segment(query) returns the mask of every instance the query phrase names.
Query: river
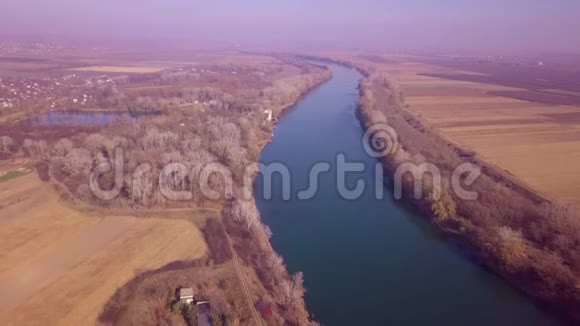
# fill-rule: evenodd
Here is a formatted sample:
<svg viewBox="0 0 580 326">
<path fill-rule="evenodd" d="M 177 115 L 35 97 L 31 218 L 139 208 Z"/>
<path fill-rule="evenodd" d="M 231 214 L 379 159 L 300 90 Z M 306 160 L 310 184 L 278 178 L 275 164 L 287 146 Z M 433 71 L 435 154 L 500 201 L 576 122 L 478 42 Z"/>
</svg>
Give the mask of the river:
<svg viewBox="0 0 580 326">
<path fill-rule="evenodd" d="M 384 187 L 385 199 L 376 199 L 374 169 L 377 160 L 366 153 L 362 144 L 363 130 L 355 115 L 358 96 L 357 85 L 362 76 L 352 69 L 333 65 L 334 75 L 332 79 L 306 96 L 282 117 L 274 132 L 273 140 L 263 151 L 261 161 L 266 164 L 277 162 L 286 165 L 291 173 L 291 200 L 284 200 L 280 177 L 273 177 L 272 199 L 264 199 L 263 177 L 259 176 L 256 183 L 255 196 L 264 221 L 273 231 L 272 245 L 284 259 L 290 272 L 303 271 L 305 276 L 306 304 L 315 319 L 325 325 L 558 325 L 552 317 L 534 305 L 530 299 L 519 294 L 500 279 L 469 260 L 454 243 L 447 239 L 427 220 L 399 201 L 392 199 L 392 188 Z M 347 162 L 355 161 L 365 163 L 365 172 L 348 174 L 347 185 L 353 189 L 355 180 L 364 180 L 367 186 L 362 196 L 355 200 L 342 199 L 337 188 L 336 158 L 340 154 L 345 155 Z M 319 176 L 319 189 L 313 198 L 302 200 L 296 197 L 297 192 L 308 187 L 310 168 L 318 162 L 329 162 L 332 170 Z"/>
</svg>

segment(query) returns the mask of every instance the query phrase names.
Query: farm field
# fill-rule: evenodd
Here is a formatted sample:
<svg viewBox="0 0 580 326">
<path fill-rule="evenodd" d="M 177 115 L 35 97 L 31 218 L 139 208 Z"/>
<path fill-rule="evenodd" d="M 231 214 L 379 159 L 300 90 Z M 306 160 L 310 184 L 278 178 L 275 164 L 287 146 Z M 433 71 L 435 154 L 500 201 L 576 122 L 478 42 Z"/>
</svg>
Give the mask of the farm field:
<svg viewBox="0 0 580 326">
<path fill-rule="evenodd" d="M 475 151 L 482 157 L 519 178 L 524 183 L 549 197 L 578 205 L 580 201 L 579 188 L 580 178 L 580 105 L 563 105 L 549 104 L 501 96 L 497 92 L 528 94 L 535 93 L 535 90 L 506 86 L 432 77 L 432 75 L 474 75 L 479 73 L 468 72 L 422 63 L 401 60 L 393 63 L 384 63 L 380 66 L 400 85 L 405 95 L 409 109 L 458 143 Z M 575 92 L 562 91 L 563 95 Z"/>
<path fill-rule="evenodd" d="M 0 183 L 0 260 L 0 325 L 26 325 L 49 324 L 84 325 L 93 324 L 104 305 L 117 289 L 140 272 L 158 268 L 173 261 L 194 259 L 203 256 L 207 250 L 202 234 L 194 224 L 185 220 L 106 215 L 96 212 L 81 212 L 70 207 L 58 197 L 49 184 L 42 183 L 34 172 L 14 179 Z"/>
</svg>

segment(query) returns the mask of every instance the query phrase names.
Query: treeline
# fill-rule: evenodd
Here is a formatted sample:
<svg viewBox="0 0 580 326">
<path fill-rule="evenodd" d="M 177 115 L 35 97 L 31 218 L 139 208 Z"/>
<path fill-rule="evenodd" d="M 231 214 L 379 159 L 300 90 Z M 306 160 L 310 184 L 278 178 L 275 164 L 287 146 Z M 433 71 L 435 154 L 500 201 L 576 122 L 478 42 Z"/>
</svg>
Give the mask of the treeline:
<svg viewBox="0 0 580 326">
<path fill-rule="evenodd" d="M 247 113 L 268 108 L 275 108 L 282 109 L 314 85 L 330 77 L 330 71 L 319 67 L 311 67 L 307 65 L 301 65 L 303 73 L 289 76 L 285 78 L 270 81 L 268 77 L 256 75 L 252 78 L 260 81 L 247 81 L 244 76 L 243 83 L 235 87 L 215 86 L 189 86 L 185 84 L 180 87 L 176 85 L 170 88 L 158 87 L 150 87 L 127 90 L 117 86 L 107 86 L 97 90 L 92 94 L 98 107 L 113 110 L 119 110 L 135 112 L 162 112 L 170 115 L 176 109 L 185 108 L 202 110 L 209 108 L 222 111 L 239 111 Z M 215 77 L 220 80 L 217 84 L 221 84 L 220 76 Z M 216 115 L 222 113 L 216 111 Z"/>
<path fill-rule="evenodd" d="M 218 117 L 201 113 L 184 116 L 160 116 L 135 124 L 114 124 L 97 133 L 83 134 L 49 143 L 43 140 L 25 139 L 20 145 L 8 136 L 0 137 L 0 155 L 24 155 L 49 162 L 51 175 L 64 184 L 76 198 L 106 207 L 130 207 L 137 208 L 198 206 L 207 201 L 200 189 L 202 183 L 219 194 L 225 194 L 227 189 L 223 176 L 231 175 L 233 183 L 241 183 L 245 167 L 259 159 L 260 141 L 271 126 L 265 124 L 263 115 L 245 116 L 238 114 Z M 102 163 L 110 164 L 112 168 L 117 159 L 121 161 L 123 179 L 119 194 L 115 198 L 103 200 L 95 196 L 89 185 L 89 178 L 95 167 Z M 111 170 L 96 179 L 100 189 L 109 190 L 115 188 L 115 171 Z M 161 182 L 169 190 L 190 192 L 192 197 L 185 200 L 171 200 L 161 192 Z M 164 173 L 164 168 L 171 163 L 185 165 L 185 170 L 168 174 Z M 210 175 L 201 175 L 204 170 L 217 173 Z M 206 169 L 211 163 L 214 167 L 210 170 Z"/>
<path fill-rule="evenodd" d="M 230 202 L 226 208 L 224 222 L 227 232 L 232 238 L 235 245 L 235 250 L 245 264 L 253 267 L 259 279 L 269 295 L 261 298 L 257 305 L 268 308 L 272 313 L 272 317 L 264 316 L 271 324 L 280 325 L 284 324 L 293 325 L 310 325 L 308 313 L 305 309 L 304 297 L 305 291 L 303 283 L 303 274 L 299 272 L 293 275 L 288 274 L 282 258 L 274 252 L 269 242 L 272 235 L 270 228 L 261 222 L 260 214 L 253 201 L 247 201 L 238 199 Z M 277 320 L 274 316 L 281 316 L 281 320 Z"/>
<path fill-rule="evenodd" d="M 26 155 L 49 163 L 51 175 L 66 185 L 72 194 L 80 199 L 108 207 L 177 207 L 201 205 L 208 200 L 199 187 L 201 183 L 218 193 L 225 194 L 230 186 L 235 190 L 241 183 L 246 166 L 258 161 L 262 145 L 269 139 L 273 126 L 264 110 L 271 110 L 273 117 L 277 117 L 283 109 L 293 104 L 303 93 L 330 77 L 330 70 L 317 67 L 311 73 L 288 77 L 262 89 L 246 90 L 236 94 L 231 94 L 218 89 L 206 87 L 182 89 L 178 96 L 171 98 L 140 98 L 135 101 L 141 107 L 135 110 L 151 111 L 156 107 L 163 107 L 165 114 L 137 123 L 125 124 L 120 120 L 96 133 L 81 134 L 51 142 L 40 139 L 24 139 L 20 144 L 7 135 L 0 135 L 0 156 Z M 117 149 L 122 149 L 123 177 L 119 195 L 109 200 L 102 200 L 94 196 L 88 181 L 94 167 L 102 163 L 112 163 L 118 155 Z M 178 201 L 167 199 L 160 190 L 160 183 L 167 184 L 170 190 L 191 192 L 191 198 Z M 109 190 L 115 186 L 115 175 L 111 170 L 99 177 L 96 181 L 100 189 Z M 183 164 L 186 169 L 166 176 L 162 173 L 165 166 L 172 163 Z M 210 175 L 202 175 L 207 165 L 212 165 L 217 172 Z M 223 174 L 231 174 L 234 184 L 229 186 L 224 180 Z M 184 107 L 184 103 L 194 104 Z"/>
<path fill-rule="evenodd" d="M 580 321 L 580 215 L 577 209 L 567 205 L 536 199 L 519 190 L 517 185 L 491 170 L 476 159 L 463 156 L 460 149 L 449 143 L 439 134 L 407 111 L 403 95 L 397 86 L 381 73 L 375 73 L 360 84 L 360 108 L 364 124 L 368 128 L 380 124 L 387 124 L 397 132 L 398 149 L 393 153 L 382 158 L 387 169 L 393 173 L 400 164 L 409 162 L 417 165 L 427 161 L 436 164 L 442 175 L 443 182 L 439 185 L 433 182 L 433 178 L 428 173 L 422 176 L 423 196 L 418 200 L 414 195 L 414 178 L 409 172 L 402 178 L 405 196 L 444 229 L 459 237 L 472 247 L 486 266 L 506 278 L 515 286 L 554 309 Z M 448 181 L 455 168 L 465 162 L 478 165 L 484 173 L 468 188 L 478 194 L 477 200 L 464 200 L 455 194 Z M 439 191 L 441 196 L 433 196 L 435 191 Z"/>
</svg>

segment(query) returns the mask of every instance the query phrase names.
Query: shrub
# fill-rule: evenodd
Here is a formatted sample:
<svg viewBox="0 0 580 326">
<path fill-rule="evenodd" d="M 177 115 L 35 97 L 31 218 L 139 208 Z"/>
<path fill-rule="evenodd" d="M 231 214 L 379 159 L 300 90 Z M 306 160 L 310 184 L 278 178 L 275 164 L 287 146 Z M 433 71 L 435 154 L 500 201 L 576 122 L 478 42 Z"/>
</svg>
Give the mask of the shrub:
<svg viewBox="0 0 580 326">
<path fill-rule="evenodd" d="M 452 217 L 456 216 L 456 205 L 454 200 L 446 193 L 442 193 L 439 198 L 435 198 L 432 192 L 429 197 L 429 200 L 431 204 L 431 210 L 435 217 L 441 220 L 445 220 Z"/>
<path fill-rule="evenodd" d="M 68 139 L 64 138 L 62 139 L 61 139 L 55 143 L 52 149 L 51 154 L 53 158 L 63 158 L 72 150 L 73 146 L 73 143 Z"/>
<path fill-rule="evenodd" d="M 62 170 L 66 173 L 72 176 L 83 174 L 87 173 L 90 168 L 92 164 L 92 160 L 90 152 L 83 148 L 74 148 L 67 154 L 63 161 Z"/>
<path fill-rule="evenodd" d="M 246 225 L 249 231 L 252 227 L 260 225 L 260 214 L 253 200 L 239 200 L 234 201 L 230 209 L 230 216 L 236 223 L 240 223 Z"/>
<path fill-rule="evenodd" d="M 197 326 L 197 306 L 194 304 L 183 303 L 180 308 L 180 312 L 188 326 Z"/>
<path fill-rule="evenodd" d="M 25 153 L 26 154 L 33 157 L 43 158 L 45 154 L 47 149 L 47 145 L 46 141 L 42 140 L 37 140 L 25 139 L 22 147 Z"/>
<path fill-rule="evenodd" d="M 11 137 L 7 136 L 1 136 L 0 139 L 0 155 L 6 155 L 10 154 L 14 151 L 16 143 Z"/>
</svg>

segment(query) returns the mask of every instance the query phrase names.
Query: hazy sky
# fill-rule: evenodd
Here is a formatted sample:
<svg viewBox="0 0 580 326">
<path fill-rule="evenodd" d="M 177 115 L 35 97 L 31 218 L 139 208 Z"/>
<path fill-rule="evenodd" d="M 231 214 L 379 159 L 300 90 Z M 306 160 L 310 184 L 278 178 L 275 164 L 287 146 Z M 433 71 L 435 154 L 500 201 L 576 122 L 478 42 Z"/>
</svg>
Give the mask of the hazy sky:
<svg viewBox="0 0 580 326">
<path fill-rule="evenodd" d="M 309 45 L 352 47 L 433 49 L 518 50 L 580 51 L 580 0 L 328 0 L 91 0 L 0 0 L 0 33 L 16 35 L 62 35 L 90 39 L 95 37 L 117 39 L 129 38 L 210 41 L 237 43 L 244 45 L 298 46 Z"/>
</svg>

